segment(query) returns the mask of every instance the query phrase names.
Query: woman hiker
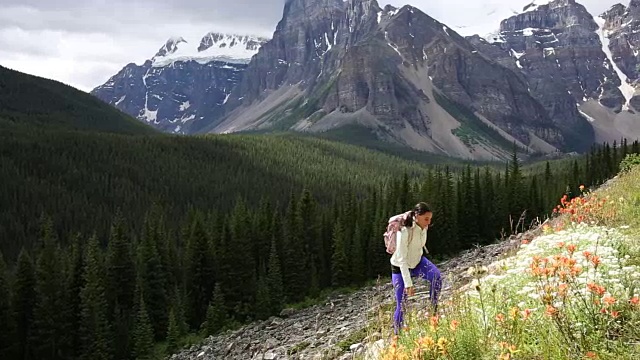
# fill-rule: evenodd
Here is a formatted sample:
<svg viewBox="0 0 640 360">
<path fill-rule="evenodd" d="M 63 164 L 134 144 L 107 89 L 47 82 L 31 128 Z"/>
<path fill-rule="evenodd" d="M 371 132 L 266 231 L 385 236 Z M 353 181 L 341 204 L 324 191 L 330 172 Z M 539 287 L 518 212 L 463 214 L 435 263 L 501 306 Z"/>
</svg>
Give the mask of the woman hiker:
<svg viewBox="0 0 640 360">
<path fill-rule="evenodd" d="M 437 309 L 438 296 L 441 289 L 441 274 L 438 268 L 423 255 L 423 248 L 426 244 L 427 232 L 433 214 L 428 205 L 421 201 L 413 209 L 396 235 L 396 249 L 390 260 L 392 267 L 392 283 L 394 287 L 397 303 L 394 318 L 394 325 L 395 333 L 398 334 L 403 324 L 403 304 L 405 292 L 408 297 L 416 294 L 411 277 L 420 277 L 430 282 L 430 298 L 434 313 Z"/>
</svg>

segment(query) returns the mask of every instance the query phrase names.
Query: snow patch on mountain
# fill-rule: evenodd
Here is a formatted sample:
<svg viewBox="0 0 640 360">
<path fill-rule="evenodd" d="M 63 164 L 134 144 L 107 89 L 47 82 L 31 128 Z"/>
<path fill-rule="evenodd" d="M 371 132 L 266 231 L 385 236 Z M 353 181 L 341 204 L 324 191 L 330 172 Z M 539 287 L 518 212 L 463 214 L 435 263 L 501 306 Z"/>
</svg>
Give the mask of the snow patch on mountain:
<svg viewBox="0 0 640 360">
<path fill-rule="evenodd" d="M 619 88 L 623 95 L 625 99 L 625 103 L 623 106 L 623 110 L 627 110 L 629 102 L 633 96 L 635 92 L 634 87 L 628 82 L 628 78 L 621 70 L 614 61 L 612 53 L 609 47 L 609 35 L 608 31 L 604 29 L 605 19 L 599 16 L 593 18 L 599 27 L 596 31 L 600 39 L 602 45 L 602 49 L 613 68 L 620 79 L 621 83 Z"/>
<path fill-rule="evenodd" d="M 182 37 L 172 37 L 163 45 L 155 56 L 151 59 L 153 67 L 160 67 L 167 66 L 179 61 L 195 61 L 201 64 L 206 64 L 213 61 L 222 61 L 230 63 L 236 63 L 245 64 L 249 62 L 251 58 L 268 39 L 261 37 L 249 35 L 225 34 L 210 32 L 203 37 L 199 43 L 191 43 Z"/>
<path fill-rule="evenodd" d="M 523 12 L 525 12 L 536 11 L 539 7 L 543 5 L 547 5 L 553 1 L 551 0 L 536 0 L 524 7 Z"/>
</svg>

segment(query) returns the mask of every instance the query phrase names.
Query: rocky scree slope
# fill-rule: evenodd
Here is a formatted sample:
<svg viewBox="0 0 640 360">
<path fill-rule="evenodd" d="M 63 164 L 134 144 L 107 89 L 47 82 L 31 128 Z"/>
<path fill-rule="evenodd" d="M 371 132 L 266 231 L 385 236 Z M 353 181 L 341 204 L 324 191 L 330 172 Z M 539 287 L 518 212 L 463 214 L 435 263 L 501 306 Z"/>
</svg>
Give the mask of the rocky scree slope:
<svg viewBox="0 0 640 360">
<path fill-rule="evenodd" d="M 279 316 L 251 324 L 238 329 L 207 338 L 202 344 L 193 346 L 171 356 L 171 360 L 256 359 L 352 359 L 355 354 L 374 353 L 390 332 L 391 322 L 380 319 L 389 317 L 395 303 L 392 286 L 388 281 L 382 280 L 376 285 L 367 287 L 348 295 L 334 295 L 327 298 L 325 303 L 300 310 L 286 309 Z M 524 239 L 530 239 L 540 234 L 542 230 L 538 229 L 519 234 L 499 243 L 467 251 L 455 258 L 438 265 L 445 276 L 442 295 L 445 300 L 452 290 L 451 285 L 462 286 L 471 282 L 471 277 L 467 271 L 470 266 L 486 266 L 510 253 L 514 252 Z M 417 295 L 415 299 L 410 300 L 412 308 L 420 308 L 428 304 L 428 288 L 423 281 L 416 281 Z"/>
</svg>

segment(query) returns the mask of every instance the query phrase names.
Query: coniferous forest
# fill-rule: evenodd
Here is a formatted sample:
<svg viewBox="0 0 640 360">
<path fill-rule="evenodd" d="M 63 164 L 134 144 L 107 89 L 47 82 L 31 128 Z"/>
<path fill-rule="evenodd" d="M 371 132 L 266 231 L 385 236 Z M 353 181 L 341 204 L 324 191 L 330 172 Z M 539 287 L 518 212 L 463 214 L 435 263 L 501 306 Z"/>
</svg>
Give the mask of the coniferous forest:
<svg viewBox="0 0 640 360">
<path fill-rule="evenodd" d="M 535 219 L 545 217 L 563 194 L 579 195 L 579 185 L 596 186 L 617 173 L 618 163 L 628 153 L 639 152 L 638 143 L 596 147 L 586 156 L 528 165 L 521 164 L 515 152 L 511 161 L 498 167 L 475 167 L 463 164 L 429 166 L 352 146 L 290 134 L 219 136 L 201 138 L 105 134 L 65 131 L 3 131 L 0 147 L 0 243 L 3 255 L 0 262 L 0 359 L 149 359 L 155 343 L 165 341 L 168 351 L 175 351 L 188 333 L 213 334 L 227 327 L 277 314 L 284 306 L 318 296 L 325 289 L 356 286 L 380 275 L 388 277 L 389 265 L 382 238 L 387 218 L 426 200 L 435 212 L 427 246 L 436 261 L 478 244 L 488 244 L 508 234 L 518 225 L 525 228 Z"/>
<path fill-rule="evenodd" d="M 265 319 L 288 306 L 317 297 L 332 289 L 358 286 L 371 279 L 390 275 L 389 260 L 382 238 L 387 218 L 425 200 L 435 211 L 427 245 L 435 262 L 478 244 L 491 243 L 548 215 L 562 195 L 578 196 L 580 185 L 597 186 L 618 172 L 619 162 L 629 153 L 640 153 L 639 142 L 596 146 L 586 155 L 522 165 L 516 150 L 507 164 L 471 165 L 450 159 L 373 145 L 378 151 L 298 134 L 237 135 L 189 137 L 163 135 L 90 96 L 62 84 L 0 67 L 0 320 L 0 359 L 149 359 L 178 350 L 191 337 L 208 335 L 256 319 Z"/>
</svg>

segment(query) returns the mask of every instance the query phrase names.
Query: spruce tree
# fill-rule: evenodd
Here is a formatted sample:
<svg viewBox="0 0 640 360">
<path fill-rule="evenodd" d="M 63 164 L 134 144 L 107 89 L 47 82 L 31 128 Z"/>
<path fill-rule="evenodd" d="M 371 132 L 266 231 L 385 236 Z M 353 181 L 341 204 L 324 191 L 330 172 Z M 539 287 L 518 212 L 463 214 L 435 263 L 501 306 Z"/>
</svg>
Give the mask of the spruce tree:
<svg viewBox="0 0 640 360">
<path fill-rule="evenodd" d="M 265 320 L 272 314 L 270 305 L 271 301 L 269 290 L 267 283 L 266 274 L 262 273 L 258 277 L 256 293 L 255 308 L 255 315 L 257 319 L 261 320 Z"/>
<path fill-rule="evenodd" d="M 226 302 L 233 311 L 234 315 L 238 316 L 238 320 L 243 321 L 253 314 L 252 308 L 255 303 L 256 279 L 256 268 L 253 253 L 252 235 L 249 226 L 252 220 L 251 215 L 243 201 L 239 198 L 229 220 L 230 237 L 227 244 L 223 245 L 225 251 L 221 266 L 222 270 L 220 276 Z"/>
<path fill-rule="evenodd" d="M 81 343 L 80 360 L 111 360 L 113 347 L 110 340 L 112 335 L 107 313 L 107 303 L 104 284 L 105 280 L 102 276 L 104 272 L 104 267 L 97 238 L 94 235 L 89 241 L 84 261 L 83 277 L 84 285 L 80 293 L 81 305 L 80 331 Z"/>
<path fill-rule="evenodd" d="M 50 223 L 45 230 L 42 249 L 38 257 L 35 274 L 35 290 L 36 298 L 33 317 L 32 343 L 35 357 L 39 359 L 59 359 L 65 347 L 64 341 L 68 339 L 64 337 L 65 313 L 67 306 L 65 302 L 66 287 L 63 269 L 65 265 L 62 261 L 57 240 L 53 234 L 53 230 Z"/>
<path fill-rule="evenodd" d="M 67 309 L 65 309 L 65 334 L 67 339 L 64 343 L 68 343 L 69 348 L 67 352 L 70 358 L 74 359 L 78 357 L 81 348 L 80 335 L 81 311 L 81 301 L 80 294 L 84 284 L 83 274 L 84 268 L 84 252 L 80 236 L 77 234 L 72 237 L 70 249 L 67 252 L 69 256 L 67 261 L 68 269 L 66 276 L 66 283 L 65 287 L 67 291 L 66 295 Z"/>
<path fill-rule="evenodd" d="M 169 320 L 166 338 L 167 350 L 168 354 L 172 354 L 179 349 L 179 342 L 181 335 L 180 327 L 176 316 L 174 308 L 172 307 L 169 313 Z"/>
<path fill-rule="evenodd" d="M 105 264 L 106 270 L 106 293 L 108 304 L 109 321 L 113 324 L 115 348 L 115 358 L 127 357 L 131 352 L 130 333 L 132 329 L 134 313 L 133 309 L 134 293 L 136 281 L 136 271 L 131 246 L 131 241 L 125 229 L 124 221 L 119 213 L 117 214 L 111 227 Z"/>
<path fill-rule="evenodd" d="M 283 237 L 283 253 L 282 264 L 284 281 L 287 285 L 285 289 L 285 295 L 288 302 L 296 302 L 305 298 L 309 279 L 307 275 L 308 269 L 308 257 L 302 242 L 302 226 L 301 219 L 298 212 L 298 204 L 294 195 L 292 193 L 285 215 Z"/>
<path fill-rule="evenodd" d="M 143 240 L 138 249 L 138 257 L 139 267 L 138 276 L 142 278 L 143 292 L 147 314 L 150 320 L 154 333 L 155 340 L 161 340 L 165 337 L 168 320 L 168 308 L 169 308 L 166 290 L 166 273 L 156 246 L 157 242 L 154 238 L 156 227 L 148 226 L 144 235 Z"/>
<path fill-rule="evenodd" d="M 362 244 L 362 237 L 360 224 L 356 224 L 352 243 L 351 244 L 351 249 L 348 255 L 352 258 L 351 265 L 351 283 L 356 284 L 361 284 L 365 280 L 366 276 L 365 257 L 365 253 Z"/>
<path fill-rule="evenodd" d="M 154 331 L 149 317 L 147 312 L 144 298 L 142 295 L 139 299 L 138 304 L 139 304 L 135 323 L 132 335 L 133 347 L 133 358 L 136 360 L 149 360 L 153 359 L 154 335 Z"/>
<path fill-rule="evenodd" d="M 32 336 L 33 328 L 33 314 L 35 306 L 36 297 L 35 288 L 35 270 L 30 256 L 27 251 L 23 249 L 18 258 L 17 269 L 15 277 L 15 282 L 14 299 L 13 303 L 14 307 L 14 313 L 16 317 L 16 335 L 18 356 L 22 359 L 26 360 L 35 359 L 33 352 Z"/>
<path fill-rule="evenodd" d="M 217 333 L 227 325 L 227 313 L 224 304 L 225 303 L 224 294 L 219 283 L 217 283 L 214 289 L 212 298 L 207 308 L 206 317 L 203 328 L 204 332 L 206 336 L 213 335 Z"/>
<path fill-rule="evenodd" d="M 16 348 L 17 340 L 16 335 L 15 320 L 11 300 L 11 290 L 7 275 L 7 269 L 2 252 L 0 252 L 0 324 L 2 324 L 2 331 L 0 331 L 0 359 L 14 359 L 16 356 Z"/>
<path fill-rule="evenodd" d="M 345 233 L 344 233 L 342 221 L 338 220 L 335 224 L 333 234 L 333 240 L 334 246 L 333 246 L 332 269 L 332 285 L 338 287 L 346 286 L 350 280 L 350 274 L 348 260 L 346 254 Z"/>
<path fill-rule="evenodd" d="M 277 251 L 275 236 L 272 241 L 267 273 L 267 285 L 270 296 L 270 309 L 272 313 L 279 313 L 283 306 L 284 302 L 284 289 L 281 269 L 281 265 Z"/>
<path fill-rule="evenodd" d="M 187 268 L 186 275 L 186 284 L 188 303 L 188 322 L 193 329 L 197 329 L 204 319 L 207 307 L 215 282 L 215 276 L 213 258 L 209 244 L 209 236 L 206 232 L 200 216 L 194 218 L 189 235 L 186 256 L 185 264 Z M 227 243 L 222 244 L 221 248 L 224 249 Z"/>
</svg>

